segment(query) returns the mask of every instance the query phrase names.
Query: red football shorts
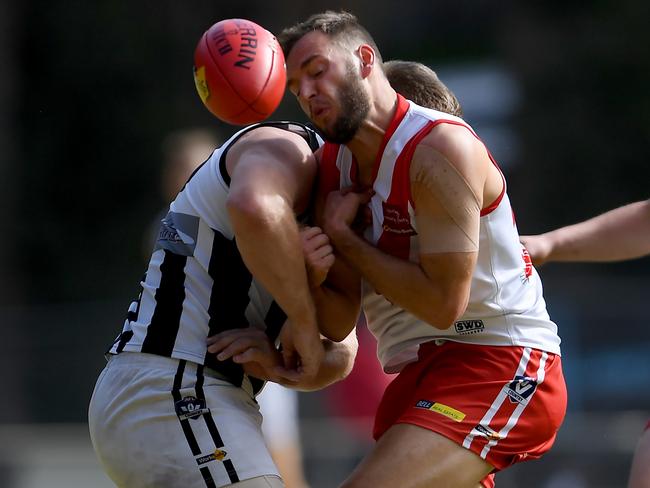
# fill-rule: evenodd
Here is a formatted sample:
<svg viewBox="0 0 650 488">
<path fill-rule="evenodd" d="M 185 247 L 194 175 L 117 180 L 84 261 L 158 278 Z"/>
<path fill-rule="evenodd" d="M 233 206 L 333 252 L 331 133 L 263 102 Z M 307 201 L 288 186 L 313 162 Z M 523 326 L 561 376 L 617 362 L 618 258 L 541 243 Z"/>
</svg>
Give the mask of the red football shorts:
<svg viewBox="0 0 650 488">
<path fill-rule="evenodd" d="M 377 411 L 373 436 L 378 440 L 393 424 L 404 423 L 416 425 L 436 432 L 471 450 L 499 470 L 520 461 L 539 458 L 551 448 L 566 411 L 567 394 L 559 356 L 532 348 L 509 346 L 483 346 L 447 341 L 438 345 L 433 341 L 420 346 L 419 361 L 407 365 L 386 390 Z M 481 481 L 484 487 L 494 487 L 493 473 Z"/>
</svg>

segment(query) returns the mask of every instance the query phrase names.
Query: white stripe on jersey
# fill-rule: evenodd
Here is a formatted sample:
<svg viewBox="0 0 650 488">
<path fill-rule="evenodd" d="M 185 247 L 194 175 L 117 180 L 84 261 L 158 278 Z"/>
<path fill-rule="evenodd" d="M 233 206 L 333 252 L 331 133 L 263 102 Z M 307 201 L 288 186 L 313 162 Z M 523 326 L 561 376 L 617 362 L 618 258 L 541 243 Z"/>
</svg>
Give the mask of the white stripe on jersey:
<svg viewBox="0 0 650 488">
<path fill-rule="evenodd" d="M 164 258 L 164 250 L 158 249 L 153 252 L 147 271 L 145 279 L 141 284 L 142 292 L 140 300 L 139 312 L 137 318 L 138 322 L 150 323 L 156 307 L 155 295 L 157 286 L 161 279 L 161 271 L 160 266 Z M 146 329 L 139 327 L 131 328 L 134 334 L 132 341 L 138 344 L 142 344 L 146 335 Z"/>
</svg>

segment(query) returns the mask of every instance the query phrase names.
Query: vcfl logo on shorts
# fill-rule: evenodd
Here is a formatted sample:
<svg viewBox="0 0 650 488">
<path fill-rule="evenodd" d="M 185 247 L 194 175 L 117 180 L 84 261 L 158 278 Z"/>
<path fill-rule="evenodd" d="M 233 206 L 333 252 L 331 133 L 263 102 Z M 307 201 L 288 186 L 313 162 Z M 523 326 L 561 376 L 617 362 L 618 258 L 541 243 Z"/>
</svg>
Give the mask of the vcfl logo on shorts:
<svg viewBox="0 0 650 488">
<path fill-rule="evenodd" d="M 175 403 L 175 410 L 180 420 L 195 419 L 201 416 L 201 415 L 209 413 L 210 409 L 206 408 L 205 399 L 198 399 L 193 396 L 187 396 Z"/>
<path fill-rule="evenodd" d="M 520 376 L 516 376 L 515 379 L 506 386 L 505 391 L 508 396 L 510 401 L 513 403 L 527 404 L 528 400 L 535 390 L 537 386 L 537 381 L 529 377 Z"/>
</svg>

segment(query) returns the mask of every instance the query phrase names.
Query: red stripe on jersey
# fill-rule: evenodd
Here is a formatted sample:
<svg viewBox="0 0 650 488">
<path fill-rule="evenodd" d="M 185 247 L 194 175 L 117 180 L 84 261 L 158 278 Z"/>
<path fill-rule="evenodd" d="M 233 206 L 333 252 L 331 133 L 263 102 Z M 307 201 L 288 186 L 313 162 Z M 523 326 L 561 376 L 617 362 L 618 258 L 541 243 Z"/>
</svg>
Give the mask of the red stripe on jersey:
<svg viewBox="0 0 650 488">
<path fill-rule="evenodd" d="M 376 179 L 379 169 L 384 150 L 388 142 L 404 118 L 410 106 L 407 100 L 401 95 L 397 93 L 397 107 L 394 116 L 386 130 L 381 144 L 379 148 L 374 162 L 371 183 L 372 185 Z"/>
<path fill-rule="evenodd" d="M 408 260 L 410 253 L 410 237 L 416 234 L 411 223 L 408 205 L 412 200 L 410 188 L 410 165 L 415 149 L 424 137 L 429 134 L 436 123 L 429 122 L 409 140 L 398 157 L 393 170 L 390 193 L 387 199 L 383 204 L 383 230 L 376 246 L 383 251 L 396 257 Z"/>
<path fill-rule="evenodd" d="M 325 196 L 331 192 L 340 189 L 340 172 L 336 165 L 336 163 L 340 145 L 326 142 L 323 147 L 318 169 L 318 191 L 320 195 Z"/>
<path fill-rule="evenodd" d="M 354 186 L 358 186 L 359 182 L 358 177 L 359 172 L 358 168 L 358 164 L 354 156 L 352 155 L 352 159 L 349 174 L 350 180 L 353 184 Z"/>
</svg>

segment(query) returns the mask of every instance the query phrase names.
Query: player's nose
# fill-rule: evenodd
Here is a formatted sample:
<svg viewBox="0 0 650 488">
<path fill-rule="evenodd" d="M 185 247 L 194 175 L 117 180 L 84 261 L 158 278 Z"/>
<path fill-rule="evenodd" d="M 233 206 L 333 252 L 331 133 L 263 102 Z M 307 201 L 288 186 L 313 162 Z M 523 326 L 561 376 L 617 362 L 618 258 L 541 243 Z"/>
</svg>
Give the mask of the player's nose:
<svg viewBox="0 0 650 488">
<path fill-rule="evenodd" d="M 308 104 L 309 100 L 317 94 L 317 90 L 315 84 L 311 81 L 307 79 L 303 79 L 300 83 L 299 97 Z"/>
</svg>

